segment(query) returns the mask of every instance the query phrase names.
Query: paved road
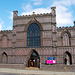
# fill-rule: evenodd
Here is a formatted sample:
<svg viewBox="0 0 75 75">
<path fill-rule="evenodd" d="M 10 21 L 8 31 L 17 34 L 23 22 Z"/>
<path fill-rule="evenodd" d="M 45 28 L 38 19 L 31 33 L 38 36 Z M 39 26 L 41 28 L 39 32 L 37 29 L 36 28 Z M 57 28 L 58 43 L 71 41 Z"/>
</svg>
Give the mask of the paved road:
<svg viewBox="0 0 75 75">
<path fill-rule="evenodd" d="M 4 68 L 0 68 L 0 75 L 75 75 L 75 72 L 57 72 L 47 71 L 35 70 L 24 70 L 12 69 Z"/>
<path fill-rule="evenodd" d="M 0 73 L 0 75 L 28 75 L 30 74 L 21 74 L 9 73 Z M 34 74 L 32 74 L 29 75 L 33 75 Z"/>
<path fill-rule="evenodd" d="M 9 73 L 1 73 L 0 71 L 0 75 L 35 75 L 33 74 L 21 74 Z"/>
<path fill-rule="evenodd" d="M 25 74 L 19 73 L 21 74 L 11 73 L 4 73 L 0 72 L 0 75 L 42 75 L 40 74 Z"/>
<path fill-rule="evenodd" d="M 0 75 L 20 75 L 22 74 L 18 74 L 6 73 L 0 73 Z"/>
</svg>

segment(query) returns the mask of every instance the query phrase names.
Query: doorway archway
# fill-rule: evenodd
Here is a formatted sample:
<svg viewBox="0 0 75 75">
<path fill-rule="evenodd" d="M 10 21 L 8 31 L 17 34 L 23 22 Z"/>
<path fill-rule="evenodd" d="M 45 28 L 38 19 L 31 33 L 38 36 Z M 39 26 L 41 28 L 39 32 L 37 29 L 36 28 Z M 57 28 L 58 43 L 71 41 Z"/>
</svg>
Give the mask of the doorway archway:
<svg viewBox="0 0 75 75">
<path fill-rule="evenodd" d="M 72 56 L 71 55 L 67 50 L 64 55 L 64 64 L 67 65 L 72 65 Z"/>
<path fill-rule="evenodd" d="M 38 53 L 37 53 L 34 49 L 31 53 L 30 57 L 28 61 L 28 67 L 36 67 L 40 68 L 40 58 Z"/>
<path fill-rule="evenodd" d="M 1 61 L 2 64 L 7 64 L 8 62 L 8 57 L 6 53 L 4 51 L 1 56 L 2 60 Z"/>
</svg>

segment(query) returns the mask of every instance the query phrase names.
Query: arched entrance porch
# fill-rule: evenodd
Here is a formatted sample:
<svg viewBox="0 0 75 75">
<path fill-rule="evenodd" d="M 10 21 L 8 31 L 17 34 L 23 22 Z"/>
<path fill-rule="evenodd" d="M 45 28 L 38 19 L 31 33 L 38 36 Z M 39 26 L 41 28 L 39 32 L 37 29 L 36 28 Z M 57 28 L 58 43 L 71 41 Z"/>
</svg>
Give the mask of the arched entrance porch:
<svg viewBox="0 0 75 75">
<path fill-rule="evenodd" d="M 64 54 L 64 64 L 67 65 L 72 65 L 72 59 L 71 55 L 67 50 Z"/>
<path fill-rule="evenodd" d="M 40 68 L 40 63 L 39 65 L 40 61 L 40 58 L 38 53 L 34 50 L 33 49 L 30 55 L 30 57 L 28 61 L 28 67 L 36 67 Z"/>
</svg>

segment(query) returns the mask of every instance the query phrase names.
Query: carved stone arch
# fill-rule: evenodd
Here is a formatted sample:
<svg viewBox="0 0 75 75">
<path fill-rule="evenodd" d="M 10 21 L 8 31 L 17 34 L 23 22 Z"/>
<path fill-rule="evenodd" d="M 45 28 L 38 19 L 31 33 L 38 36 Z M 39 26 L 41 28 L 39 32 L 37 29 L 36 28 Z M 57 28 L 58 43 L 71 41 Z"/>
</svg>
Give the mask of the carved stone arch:
<svg viewBox="0 0 75 75">
<path fill-rule="evenodd" d="M 61 34 L 61 38 L 63 38 L 63 34 L 66 33 L 70 36 L 68 37 L 71 38 L 71 34 L 67 29 L 65 32 L 64 30 Z"/>
<path fill-rule="evenodd" d="M 8 56 L 6 52 L 3 52 L 1 56 L 1 63 L 6 64 L 8 63 Z"/>
<path fill-rule="evenodd" d="M 68 34 L 69 38 L 69 46 L 71 46 L 71 33 L 67 30 L 66 29 L 64 30 L 63 31 L 61 34 L 62 45 L 63 47 L 63 36 L 66 32 Z"/>
<path fill-rule="evenodd" d="M 25 30 L 23 31 L 27 31 L 28 26 L 32 23 L 37 23 L 39 25 L 41 32 L 43 29 L 43 28 L 41 24 L 35 19 L 36 20 L 33 20 L 29 21 L 25 27 Z"/>
<path fill-rule="evenodd" d="M 9 38 L 7 34 L 5 32 L 1 37 L 1 47 L 4 47 L 2 46 L 3 42 L 3 37 L 7 37 L 7 48 L 8 46 Z"/>
<path fill-rule="evenodd" d="M 70 52 L 66 51 L 63 55 L 63 60 L 65 65 L 72 65 L 72 56 Z"/>
<path fill-rule="evenodd" d="M 4 54 L 7 56 L 8 56 L 6 52 L 1 53 Z"/>
<path fill-rule="evenodd" d="M 35 19 L 36 20 L 30 20 L 25 27 L 24 32 L 25 30 L 25 46 L 27 46 L 27 29 L 30 24 L 34 23 L 38 24 L 40 28 L 41 38 L 40 37 L 41 41 L 40 40 L 41 44 L 42 47 L 43 43 L 43 32 L 42 34 L 43 29 L 42 25 Z"/>
<path fill-rule="evenodd" d="M 38 52 L 34 49 L 32 49 L 27 56 L 29 59 L 31 55 L 33 52 L 37 52 L 35 53 L 39 56 Z"/>
<path fill-rule="evenodd" d="M 36 67 L 40 68 L 40 58 L 38 52 L 35 50 L 33 49 L 29 52 L 28 57 L 28 67 Z M 31 64 L 32 62 L 32 66 Z"/>
</svg>

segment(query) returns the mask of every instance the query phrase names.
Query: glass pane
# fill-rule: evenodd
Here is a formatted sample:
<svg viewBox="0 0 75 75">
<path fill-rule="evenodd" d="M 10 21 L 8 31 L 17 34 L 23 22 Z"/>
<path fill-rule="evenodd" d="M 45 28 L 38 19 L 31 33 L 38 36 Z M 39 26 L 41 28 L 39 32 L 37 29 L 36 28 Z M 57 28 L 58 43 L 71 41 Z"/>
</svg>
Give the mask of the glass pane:
<svg viewBox="0 0 75 75">
<path fill-rule="evenodd" d="M 27 30 L 27 47 L 40 47 L 40 39 L 39 41 L 40 37 L 40 27 L 35 23 L 31 23 L 33 24 L 30 24 Z"/>
</svg>

